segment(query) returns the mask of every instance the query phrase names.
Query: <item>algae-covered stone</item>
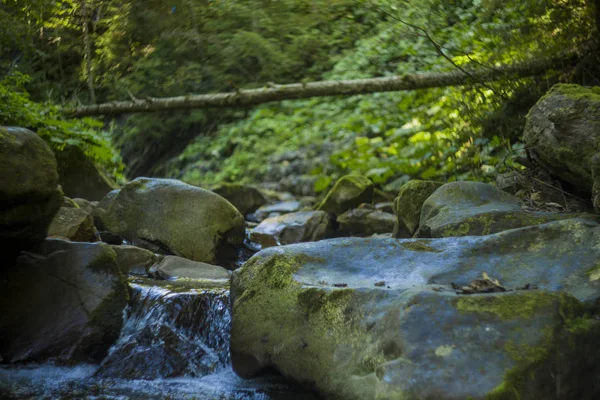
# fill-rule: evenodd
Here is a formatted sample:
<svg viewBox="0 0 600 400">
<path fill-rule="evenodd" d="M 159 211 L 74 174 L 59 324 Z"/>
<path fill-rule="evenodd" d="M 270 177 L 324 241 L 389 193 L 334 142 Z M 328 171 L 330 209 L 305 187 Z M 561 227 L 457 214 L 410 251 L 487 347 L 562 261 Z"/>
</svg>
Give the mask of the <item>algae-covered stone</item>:
<svg viewBox="0 0 600 400">
<path fill-rule="evenodd" d="M 98 202 L 96 201 L 89 201 L 85 199 L 79 198 L 76 198 L 72 199 L 73 204 L 74 203 L 80 208 L 85 211 L 92 215 L 95 208 L 98 204 Z"/>
<path fill-rule="evenodd" d="M 108 245 L 100 243 L 78 243 L 54 239 L 43 242 L 37 249 L 22 254 L 14 268 L 9 268 L 0 284 L 0 303 L 5 307 L 0 316 L 0 352 L 8 362 L 40 361 L 50 358 L 57 358 L 63 361 L 100 361 L 106 354 L 110 346 L 118 337 L 122 324 L 122 312 L 128 301 L 127 284 L 115 261 L 115 254 Z"/>
<path fill-rule="evenodd" d="M 444 185 L 435 191 L 423 204 L 420 219 L 420 226 L 414 237 L 439 237 L 481 235 L 486 235 L 520 227 L 542 224 L 551 221 L 576 217 L 576 214 L 544 212 L 527 212 L 523 210 L 521 202 L 518 198 L 484 183 L 478 182 L 453 182 Z M 595 218 L 589 214 L 588 218 Z"/>
<path fill-rule="evenodd" d="M 212 191 L 223 197 L 235 206 L 244 216 L 249 213 L 253 212 L 266 203 L 266 200 L 262 193 L 256 188 L 248 186 L 236 184 L 224 184 L 212 189 Z"/>
<path fill-rule="evenodd" d="M 389 233 L 393 231 L 396 218 L 394 214 L 366 208 L 359 208 L 349 210 L 337 217 L 338 228 L 336 232 L 336 236 L 369 236 L 374 234 Z"/>
<path fill-rule="evenodd" d="M 419 224 L 422 205 L 433 192 L 444 184 L 440 182 L 416 180 L 411 180 L 401 187 L 398 195 L 394 201 L 394 211 L 396 215 L 396 223 L 393 232 L 395 237 L 412 237 L 418 228 Z"/>
<path fill-rule="evenodd" d="M 264 248 L 273 246 L 284 245 L 295 243 L 321 240 L 331 235 L 333 230 L 332 224 L 328 214 L 322 211 L 307 211 L 285 214 L 280 216 L 268 218 L 262 221 L 250 234 L 250 239 Z"/>
<path fill-rule="evenodd" d="M 562 399 L 594 398 L 600 395 L 600 388 L 593 382 L 600 371 L 600 348 L 593 344 L 600 336 L 600 322 L 593 318 L 591 305 L 600 299 L 600 281 L 590 281 L 588 272 L 596 266 L 600 251 L 597 242 L 600 226 L 590 221 L 575 219 L 512 230 L 488 236 L 413 240 L 345 238 L 266 249 L 256 255 L 234 274 L 232 284 L 233 310 L 231 346 L 233 368 L 241 376 L 250 377 L 272 368 L 293 380 L 315 389 L 325 398 L 402 400 L 409 399 Z M 527 284 L 538 285 L 538 290 L 515 290 L 504 293 L 465 296 L 457 295 L 451 284 L 465 285 L 486 271 L 509 289 L 523 288 Z"/>
<path fill-rule="evenodd" d="M 88 213 L 80 208 L 68 207 L 61 207 L 55 216 L 48 230 L 48 236 L 51 237 L 61 238 L 80 242 L 95 241 L 97 233 L 92 216 Z"/>
<path fill-rule="evenodd" d="M 61 151 L 56 151 L 56 158 L 58 165 L 59 180 L 64 193 L 71 198 L 83 198 L 92 201 L 100 200 L 110 191 L 118 188 L 118 184 L 97 167 L 94 162 L 85 155 L 82 149 L 76 146 L 68 145 Z"/>
<path fill-rule="evenodd" d="M 126 273 L 137 275 L 145 275 L 153 264 L 159 261 L 159 257 L 150 251 L 146 249 L 128 245 L 110 245 L 116 255 L 116 260 L 117 264 L 123 273 L 128 274 Z"/>
<path fill-rule="evenodd" d="M 318 208 L 319 210 L 339 215 L 351 208 L 357 207 L 362 203 L 371 203 L 374 189 L 373 184 L 369 179 L 361 175 L 346 175 L 339 179 L 332 188 Z"/>
<path fill-rule="evenodd" d="M 161 279 L 189 279 L 197 281 L 216 283 L 225 283 L 230 280 L 231 272 L 222 267 L 205 263 L 197 262 L 174 256 L 167 256 L 157 264 L 151 267 L 149 271 L 151 275 L 159 277 Z"/>
<path fill-rule="evenodd" d="M 61 206 L 63 198 L 58 186 L 58 178 L 56 161 L 52 152 L 43 140 L 35 133 L 26 129 L 10 127 L 0 127 L 0 241 L 5 249 L 0 255 L 0 259 L 9 259 L 20 250 L 36 244 L 44 240 L 53 217 Z"/>
<path fill-rule="evenodd" d="M 523 136 L 530 153 L 534 159 L 556 177 L 572 185 L 586 193 L 591 193 L 594 182 L 592 171 L 593 157 L 600 149 L 600 87 L 591 88 L 568 84 L 557 84 L 529 111 Z M 600 189 L 600 184 L 595 185 Z"/>
<path fill-rule="evenodd" d="M 213 192 L 189 185 L 176 180 L 161 179 L 138 178 L 123 187 L 120 191 L 110 193 L 99 205 L 95 212 L 95 217 L 102 230 L 107 230 L 126 239 L 135 245 L 157 252 L 176 255 L 196 261 L 211 263 L 221 262 L 226 263 L 236 256 L 236 246 L 241 245 L 244 237 L 244 219 L 237 209 L 224 199 Z"/>
</svg>

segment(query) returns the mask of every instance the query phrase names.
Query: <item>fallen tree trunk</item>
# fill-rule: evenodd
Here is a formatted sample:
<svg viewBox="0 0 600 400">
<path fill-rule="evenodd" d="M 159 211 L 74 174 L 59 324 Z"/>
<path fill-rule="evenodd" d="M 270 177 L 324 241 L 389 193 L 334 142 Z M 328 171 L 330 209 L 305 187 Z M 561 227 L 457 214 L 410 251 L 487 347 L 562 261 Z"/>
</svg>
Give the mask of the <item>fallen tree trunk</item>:
<svg viewBox="0 0 600 400">
<path fill-rule="evenodd" d="M 355 95 L 381 92 L 404 91 L 438 87 L 457 86 L 539 75 L 553 68 L 562 67 L 575 59 L 574 53 L 549 59 L 540 59 L 518 64 L 504 65 L 492 68 L 473 69 L 464 71 L 421 73 L 406 74 L 401 76 L 348 80 L 322 81 L 269 86 L 264 88 L 241 90 L 236 92 L 192 95 L 164 98 L 134 99 L 130 101 L 121 101 L 80 107 L 66 111 L 70 116 L 77 117 L 174 110 L 213 108 L 244 107 L 285 100 L 342 95 Z"/>
</svg>

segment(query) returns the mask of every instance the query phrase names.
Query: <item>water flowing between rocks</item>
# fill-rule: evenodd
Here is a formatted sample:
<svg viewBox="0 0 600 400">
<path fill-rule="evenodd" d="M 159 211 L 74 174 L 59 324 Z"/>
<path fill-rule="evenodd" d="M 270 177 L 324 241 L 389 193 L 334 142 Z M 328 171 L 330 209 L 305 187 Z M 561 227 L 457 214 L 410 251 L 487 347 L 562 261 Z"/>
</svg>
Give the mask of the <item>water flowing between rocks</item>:
<svg viewBox="0 0 600 400">
<path fill-rule="evenodd" d="M 119 339 L 112 347 L 101 365 L 82 364 L 70 366 L 43 364 L 0 366 L 0 398 L 16 399 L 27 398 L 45 399 L 66 398 L 139 399 L 238 399 L 242 400 L 293 399 L 311 399 L 315 397 L 291 386 L 277 376 L 268 376 L 253 380 L 245 380 L 237 377 L 231 369 L 229 347 L 231 317 L 229 291 L 225 288 L 195 288 L 184 285 L 163 284 L 145 279 L 137 279 L 131 282 L 131 301 L 124 313 L 124 322 Z"/>
</svg>

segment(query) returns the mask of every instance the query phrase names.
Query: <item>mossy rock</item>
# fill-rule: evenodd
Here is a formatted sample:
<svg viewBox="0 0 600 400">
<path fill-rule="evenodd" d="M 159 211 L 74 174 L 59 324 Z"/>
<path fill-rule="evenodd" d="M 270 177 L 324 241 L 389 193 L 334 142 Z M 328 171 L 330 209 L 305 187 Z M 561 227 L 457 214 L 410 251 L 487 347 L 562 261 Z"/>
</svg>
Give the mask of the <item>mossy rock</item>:
<svg viewBox="0 0 600 400">
<path fill-rule="evenodd" d="M 127 245 L 110 245 L 116 255 L 116 262 L 120 269 L 124 274 L 141 275 L 146 275 L 150 267 L 155 263 L 160 261 L 160 257 L 148 250 L 133 246 Z"/>
<path fill-rule="evenodd" d="M 600 395 L 595 379 L 600 370 L 600 348 L 593 343 L 600 337 L 600 322 L 592 316 L 596 310 L 591 306 L 600 299 L 600 282 L 590 280 L 587 272 L 595 268 L 600 251 L 595 244 L 600 225 L 584 220 L 566 220 L 476 238 L 416 239 L 407 240 L 346 238 L 266 249 L 256 255 L 233 274 L 232 287 L 233 312 L 231 346 L 233 369 L 243 377 L 251 377 L 273 368 L 285 376 L 315 390 L 325 398 L 406 400 L 428 398 L 443 399 L 591 399 Z M 509 289 L 518 289 L 528 283 L 538 285 L 538 290 L 514 290 L 504 293 L 469 295 L 457 295 L 450 284 L 465 285 L 487 271 Z"/>
<path fill-rule="evenodd" d="M 420 225 L 414 237 L 433 237 L 472 236 L 487 235 L 512 229 L 528 226 L 533 226 L 553 221 L 578 217 L 596 219 L 594 215 L 544 212 L 529 212 L 523 210 L 522 204 L 518 198 L 508 193 L 499 190 L 488 184 L 477 182 L 465 182 L 461 181 L 446 184 L 437 189 L 423 204 L 420 217 Z"/>
<path fill-rule="evenodd" d="M 126 280 L 117 265 L 115 253 L 108 245 L 101 243 L 78 243 L 54 239 L 46 241 L 22 256 L 14 267 L 7 269 L 7 279 L 0 284 L 0 303 L 5 307 L 0 316 L 0 352 L 7 362 L 43 361 L 51 358 L 66 362 L 99 362 L 107 353 L 109 348 L 119 335 L 122 325 L 122 314 L 129 298 Z"/>
<path fill-rule="evenodd" d="M 164 179 L 137 178 L 116 192 L 111 192 L 99 203 L 94 215 L 100 229 L 105 230 L 122 237 L 135 245 L 158 253 L 175 255 L 195 261 L 213 264 L 231 265 L 237 254 L 237 248 L 242 245 L 245 231 L 244 218 L 233 205 L 215 193 L 176 180 Z"/>
<path fill-rule="evenodd" d="M 266 203 L 266 199 L 260 191 L 254 187 L 236 184 L 223 184 L 211 189 L 211 190 L 226 199 L 238 209 L 242 215 L 246 215 L 251 212 L 253 212 Z"/>
<path fill-rule="evenodd" d="M 90 201 L 99 201 L 110 191 L 118 188 L 118 184 L 111 178 L 95 165 L 95 163 L 85 155 L 82 149 L 76 146 L 67 145 L 62 151 L 56 152 L 60 185 L 66 195 L 72 198 L 83 198 Z"/>
<path fill-rule="evenodd" d="M 600 87 L 592 88 L 569 84 L 557 84 L 541 99 L 532 108 L 527 117 L 527 121 L 523 136 L 527 148 L 534 159 L 554 176 L 572 185 L 584 193 L 591 193 L 594 179 L 592 172 L 593 166 L 593 158 L 600 149 Z"/>
<path fill-rule="evenodd" d="M 412 237 L 418 228 L 420 219 L 421 209 L 427 198 L 436 190 L 444 184 L 442 182 L 415 180 L 411 180 L 401 187 L 397 196 L 394 201 L 394 210 L 396 217 L 396 221 L 393 232 L 393 237 L 401 238 Z"/>
<path fill-rule="evenodd" d="M 396 219 L 394 214 L 366 208 L 358 208 L 349 210 L 337 217 L 337 221 L 338 227 L 336 231 L 336 236 L 370 236 L 374 234 L 392 233 Z"/>
<path fill-rule="evenodd" d="M 318 210 L 331 213 L 337 216 L 350 209 L 357 207 L 363 203 L 372 203 L 374 185 L 368 178 L 361 175 L 347 175 L 340 178 L 326 196 L 322 203 L 319 205 Z"/>
<path fill-rule="evenodd" d="M 20 250 L 30 247 L 44 240 L 47 235 L 48 228 L 54 216 L 61 206 L 63 197 L 58 186 L 57 164 L 52 151 L 42 139 L 35 133 L 26 129 L 11 127 L 0 127 L 0 158 L 2 165 L 0 172 L 0 237 L 4 250 L 0 256 L 0 264 L 4 264 L 2 260 L 9 259 Z"/>
<path fill-rule="evenodd" d="M 149 271 L 150 275 L 163 279 L 169 280 L 180 279 L 207 282 L 213 284 L 228 284 L 231 276 L 231 272 L 222 267 L 205 263 L 197 262 L 174 256 L 166 256 L 158 263 L 152 266 Z"/>
<path fill-rule="evenodd" d="M 97 241 L 96 237 L 97 233 L 92 216 L 82 209 L 73 207 L 61 207 L 55 216 L 48 230 L 48 236 L 52 237 L 65 239 L 78 242 Z"/>
</svg>

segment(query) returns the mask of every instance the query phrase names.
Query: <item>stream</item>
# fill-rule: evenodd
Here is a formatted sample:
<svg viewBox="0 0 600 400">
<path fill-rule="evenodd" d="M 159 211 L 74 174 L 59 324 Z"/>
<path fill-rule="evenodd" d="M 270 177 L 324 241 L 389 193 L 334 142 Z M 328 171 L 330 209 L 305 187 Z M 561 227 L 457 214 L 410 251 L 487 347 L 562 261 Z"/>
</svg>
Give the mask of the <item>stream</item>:
<svg viewBox="0 0 600 400">
<path fill-rule="evenodd" d="M 152 280 L 144 278 L 130 278 L 132 292 L 130 304 L 124 312 L 124 324 L 119 338 L 100 365 L 82 364 L 67 366 L 56 365 L 52 363 L 0 366 L 0 398 L 5 399 L 166 399 L 194 399 L 198 400 L 221 399 L 259 400 L 276 399 L 315 399 L 314 395 L 305 392 L 285 382 L 280 376 L 270 375 L 251 380 L 241 379 L 232 371 L 229 352 L 229 340 L 231 320 L 230 300 L 228 288 L 218 287 L 212 288 L 196 287 L 192 284 Z"/>
</svg>

